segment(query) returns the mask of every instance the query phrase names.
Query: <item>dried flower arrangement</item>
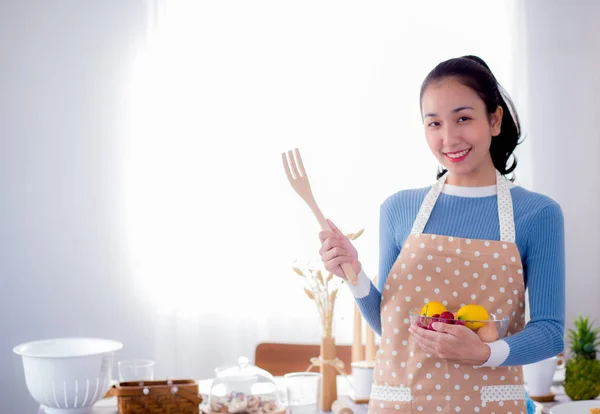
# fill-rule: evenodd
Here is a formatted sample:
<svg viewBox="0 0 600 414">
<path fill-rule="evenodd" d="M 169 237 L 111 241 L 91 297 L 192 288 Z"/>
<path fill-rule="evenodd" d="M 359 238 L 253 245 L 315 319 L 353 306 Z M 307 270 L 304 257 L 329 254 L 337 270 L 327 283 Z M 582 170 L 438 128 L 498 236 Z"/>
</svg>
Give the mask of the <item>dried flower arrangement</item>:
<svg viewBox="0 0 600 414">
<path fill-rule="evenodd" d="M 323 277 L 323 271 L 316 267 L 310 265 L 304 270 L 298 267 L 292 267 L 294 272 L 304 278 L 305 282 L 304 291 L 307 297 L 315 302 L 320 316 L 324 337 L 332 337 L 333 326 L 332 326 L 335 303 L 339 286 L 345 282 L 341 278 L 339 282 L 332 282 L 333 276 L 332 272 L 327 272 L 327 276 Z M 355 240 L 363 234 L 364 228 L 356 233 L 345 234 L 351 241 Z"/>
</svg>

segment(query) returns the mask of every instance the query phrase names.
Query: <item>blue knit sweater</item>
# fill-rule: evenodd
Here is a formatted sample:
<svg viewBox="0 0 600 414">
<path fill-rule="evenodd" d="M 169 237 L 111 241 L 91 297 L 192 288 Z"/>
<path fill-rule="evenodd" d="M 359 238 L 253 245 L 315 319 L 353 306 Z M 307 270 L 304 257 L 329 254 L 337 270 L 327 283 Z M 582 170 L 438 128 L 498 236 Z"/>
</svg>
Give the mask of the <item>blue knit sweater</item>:
<svg viewBox="0 0 600 414">
<path fill-rule="evenodd" d="M 529 191 L 519 186 L 515 186 L 510 189 L 512 195 L 516 233 L 516 241 L 524 266 L 524 282 L 529 296 L 530 320 L 523 331 L 503 339 L 510 349 L 497 364 L 509 366 L 523 365 L 556 355 L 562 351 L 564 346 L 565 290 L 565 280 L 564 223 L 561 208 L 555 201 L 543 195 Z M 439 197 L 425 228 L 425 233 L 475 239 L 499 240 L 499 224 L 495 186 L 474 188 L 447 186 Z M 400 191 L 385 200 L 380 209 L 380 254 L 378 288 L 372 285 L 362 289 L 365 295 L 359 295 L 353 290 L 362 313 L 369 324 L 377 333 L 381 334 L 380 304 L 382 291 L 387 277 L 411 229 L 422 202 L 429 189 L 427 188 Z"/>
</svg>

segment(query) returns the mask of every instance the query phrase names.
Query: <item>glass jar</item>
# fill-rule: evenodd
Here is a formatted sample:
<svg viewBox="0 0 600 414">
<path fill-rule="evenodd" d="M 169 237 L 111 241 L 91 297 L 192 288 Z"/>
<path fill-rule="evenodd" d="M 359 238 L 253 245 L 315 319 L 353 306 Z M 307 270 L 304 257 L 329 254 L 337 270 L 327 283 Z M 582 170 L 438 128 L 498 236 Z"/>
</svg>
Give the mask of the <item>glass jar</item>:
<svg viewBox="0 0 600 414">
<path fill-rule="evenodd" d="M 208 400 L 208 411 L 214 413 L 245 413 L 260 414 L 281 413 L 285 412 L 285 408 L 280 400 L 277 387 L 273 377 L 269 372 L 250 364 L 247 357 L 239 357 L 237 365 L 216 369 Z"/>
</svg>

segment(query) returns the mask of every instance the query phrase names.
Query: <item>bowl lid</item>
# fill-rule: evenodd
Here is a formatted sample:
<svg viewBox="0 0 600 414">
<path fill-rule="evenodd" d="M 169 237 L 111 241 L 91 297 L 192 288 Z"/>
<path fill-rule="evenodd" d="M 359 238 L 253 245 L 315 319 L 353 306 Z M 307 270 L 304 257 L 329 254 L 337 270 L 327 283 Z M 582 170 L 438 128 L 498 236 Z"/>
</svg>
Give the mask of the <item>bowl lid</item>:
<svg viewBox="0 0 600 414">
<path fill-rule="evenodd" d="M 236 365 L 225 367 L 215 369 L 216 377 L 218 379 L 226 381 L 232 381 L 239 382 L 254 381 L 260 376 L 273 379 L 272 378 L 271 374 L 266 371 L 251 364 L 250 363 L 248 358 L 243 356 L 237 359 L 239 360 Z"/>
</svg>

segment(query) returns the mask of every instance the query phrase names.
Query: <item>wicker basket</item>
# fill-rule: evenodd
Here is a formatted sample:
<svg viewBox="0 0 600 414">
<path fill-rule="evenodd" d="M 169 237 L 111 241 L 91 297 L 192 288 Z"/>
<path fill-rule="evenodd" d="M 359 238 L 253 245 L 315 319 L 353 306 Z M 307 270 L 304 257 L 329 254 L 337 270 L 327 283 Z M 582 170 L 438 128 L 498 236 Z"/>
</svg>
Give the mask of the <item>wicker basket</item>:
<svg viewBox="0 0 600 414">
<path fill-rule="evenodd" d="M 118 409 L 120 414 L 199 414 L 199 406 L 202 401 L 202 397 L 198 394 L 198 383 L 194 380 L 171 380 L 167 381 L 124 382 L 114 386 L 108 391 L 107 396 L 116 396 L 118 399 Z"/>
</svg>

